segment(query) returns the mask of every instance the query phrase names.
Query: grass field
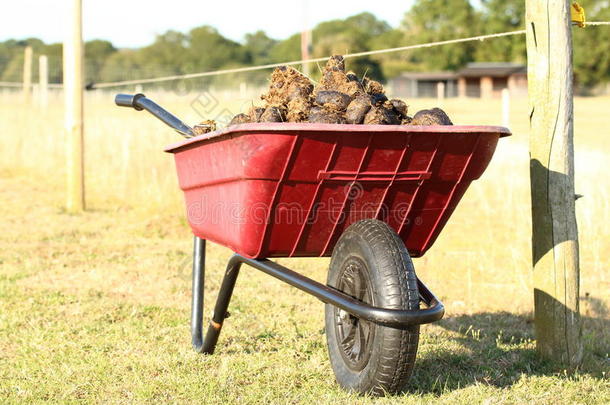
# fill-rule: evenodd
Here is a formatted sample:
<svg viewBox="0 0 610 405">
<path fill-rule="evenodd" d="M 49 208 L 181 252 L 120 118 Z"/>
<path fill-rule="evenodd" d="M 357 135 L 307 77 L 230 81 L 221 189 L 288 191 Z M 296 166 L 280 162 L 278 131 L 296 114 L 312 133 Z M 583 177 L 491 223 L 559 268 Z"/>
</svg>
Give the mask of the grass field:
<svg viewBox="0 0 610 405">
<path fill-rule="evenodd" d="M 610 179 L 605 168 L 610 155 L 606 139 L 610 134 L 605 115 L 610 108 L 610 98 L 576 99 L 576 191 L 585 196 L 577 202 L 581 256 L 581 311 L 584 321 L 585 360 L 581 369 L 567 371 L 537 358 L 531 320 L 532 301 L 526 99 L 513 99 L 511 114 L 513 137 L 502 140 L 487 173 L 471 187 L 434 247 L 414 264 L 419 275 L 444 301 L 448 312 L 443 322 L 422 327 L 419 357 L 407 394 L 379 400 L 359 397 L 341 391 L 335 383 L 325 349 L 322 303 L 251 269 L 243 270 L 216 356 L 202 357 L 190 351 L 189 317 L 191 240 L 170 156 L 161 152 L 163 146 L 179 138 L 152 117 L 113 107 L 110 94 L 88 94 L 86 108 L 87 213 L 68 215 L 63 209 L 64 168 L 61 102 L 57 99 L 48 109 L 26 109 L 7 95 L 0 95 L 0 264 L 0 401 L 4 403 L 44 402 L 226 402 L 419 403 L 607 403 L 610 393 L 609 372 L 610 330 L 610 260 L 606 254 L 610 249 Z M 149 93 L 188 122 L 201 121 L 200 113 L 212 117 L 246 108 L 248 95 L 219 94 L 218 107 L 203 107 L 208 94 L 170 95 Z M 443 106 L 457 124 L 500 124 L 500 102 L 446 100 Z M 209 248 L 206 305 L 212 305 L 229 251 L 213 244 Z M 282 261 L 318 280 L 325 280 L 327 259 L 288 259 Z M 412 110 L 435 106 L 435 100 L 412 100 Z"/>
</svg>

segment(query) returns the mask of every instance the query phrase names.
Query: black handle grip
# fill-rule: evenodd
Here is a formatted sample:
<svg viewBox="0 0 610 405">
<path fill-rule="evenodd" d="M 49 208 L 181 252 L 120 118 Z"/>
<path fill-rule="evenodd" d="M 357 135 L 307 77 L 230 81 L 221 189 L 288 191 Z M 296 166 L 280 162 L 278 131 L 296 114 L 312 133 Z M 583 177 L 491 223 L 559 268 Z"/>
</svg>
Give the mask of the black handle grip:
<svg viewBox="0 0 610 405">
<path fill-rule="evenodd" d="M 140 111 L 144 109 L 137 104 L 139 98 L 145 97 L 144 94 L 139 93 L 134 95 L 124 94 L 117 94 L 115 97 L 115 101 L 116 105 L 124 107 L 130 107 Z"/>
<path fill-rule="evenodd" d="M 188 138 L 195 136 L 195 135 L 191 127 L 187 125 L 175 116 L 148 98 L 143 94 L 139 93 L 134 95 L 124 94 L 117 94 L 115 97 L 115 104 L 122 107 L 128 107 L 133 108 L 138 111 L 146 110 L 182 135 Z"/>
</svg>

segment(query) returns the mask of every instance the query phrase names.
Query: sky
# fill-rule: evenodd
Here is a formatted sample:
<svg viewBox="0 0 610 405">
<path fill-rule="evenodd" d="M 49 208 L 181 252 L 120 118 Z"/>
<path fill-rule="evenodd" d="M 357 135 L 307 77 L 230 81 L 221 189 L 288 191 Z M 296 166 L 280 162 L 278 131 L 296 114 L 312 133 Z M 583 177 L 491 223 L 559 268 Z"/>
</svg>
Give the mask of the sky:
<svg viewBox="0 0 610 405">
<path fill-rule="evenodd" d="M 171 29 L 185 32 L 196 26 L 211 25 L 217 28 L 222 35 L 240 42 L 246 33 L 264 30 L 272 38 L 283 39 L 301 30 L 305 26 L 313 26 L 322 21 L 346 17 L 366 11 L 396 27 L 412 3 L 410 0 L 400 1 L 353 0 L 345 1 L 321 0 L 235 0 L 231 1 L 181 0 L 160 1 L 156 0 L 83 0 L 83 35 L 85 40 L 96 39 L 110 40 L 115 46 L 122 48 L 138 47 L 152 43 L 156 35 Z M 0 0 L 2 6 L 0 14 L 0 40 L 36 37 L 47 43 L 62 42 L 68 20 L 65 15 L 72 0 Z"/>
</svg>

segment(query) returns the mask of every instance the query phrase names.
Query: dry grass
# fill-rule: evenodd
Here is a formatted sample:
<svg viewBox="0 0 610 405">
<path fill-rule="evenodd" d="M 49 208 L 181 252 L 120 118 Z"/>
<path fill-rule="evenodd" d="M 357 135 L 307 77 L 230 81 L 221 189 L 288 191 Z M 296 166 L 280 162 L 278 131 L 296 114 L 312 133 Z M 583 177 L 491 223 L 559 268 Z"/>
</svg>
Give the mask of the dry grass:
<svg viewBox="0 0 610 405">
<path fill-rule="evenodd" d="M 247 270 L 239 283 L 227 327 L 221 339 L 220 356 L 203 359 L 188 352 L 189 258 L 190 241 L 171 156 L 160 152 L 163 146 L 176 140 L 178 136 L 147 115 L 113 107 L 111 94 L 88 94 L 86 109 L 87 183 L 89 212 L 76 216 L 63 213 L 63 158 L 62 111 L 59 99 L 46 110 L 28 110 L 0 95 L 0 192 L 1 196 L 0 323 L 0 396 L 15 402 L 34 400 L 135 402 L 140 401 L 195 401 L 205 398 L 238 402 L 319 400 L 327 402 L 353 403 L 357 399 L 338 390 L 333 384 L 321 334 L 323 308 L 312 298 L 291 290 L 263 275 Z M 610 107 L 610 98 L 576 99 L 576 138 L 577 192 L 586 196 L 576 202 L 581 243 L 582 311 L 585 316 L 586 363 L 578 374 L 562 375 L 552 366 L 536 359 L 529 315 L 532 309 L 526 100 L 513 100 L 511 111 L 513 136 L 502 140 L 487 172 L 472 186 L 433 249 L 415 263 L 418 273 L 448 305 L 448 320 L 424 328 L 417 373 L 409 394 L 400 401 L 490 402 L 601 402 L 610 394 L 602 371 L 608 369 L 608 314 L 610 279 L 609 197 L 610 179 L 604 166 L 610 155 L 605 142 L 605 113 Z M 499 124 L 500 102 L 447 100 L 444 106 L 455 123 Z M 199 121 L 207 95 L 149 94 L 189 123 Z M 225 259 L 231 252 L 214 245 L 209 256 L 209 282 L 205 289 L 215 295 Z M 207 108 L 206 118 L 246 109 L 250 99 L 226 102 L 235 95 L 225 94 L 216 108 Z M 289 260 L 291 266 L 319 280 L 324 280 L 326 260 Z M 435 106 L 435 100 L 413 100 L 414 110 Z"/>
</svg>

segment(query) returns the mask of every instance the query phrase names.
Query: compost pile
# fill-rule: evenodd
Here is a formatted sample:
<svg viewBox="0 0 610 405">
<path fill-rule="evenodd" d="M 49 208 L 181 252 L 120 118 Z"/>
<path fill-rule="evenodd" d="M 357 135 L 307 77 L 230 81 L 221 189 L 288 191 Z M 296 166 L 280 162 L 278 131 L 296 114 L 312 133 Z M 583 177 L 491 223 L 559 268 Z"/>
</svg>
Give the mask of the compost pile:
<svg viewBox="0 0 610 405">
<path fill-rule="evenodd" d="M 269 91 L 261 97 L 266 105 L 259 107 L 253 106 L 248 113 L 242 113 L 235 116 L 229 125 L 257 122 L 299 122 L 349 124 L 421 125 L 453 125 L 445 112 L 438 108 L 419 111 L 412 117 L 408 115 L 408 106 L 403 100 L 388 98 L 382 85 L 378 82 L 365 77 L 361 79 L 353 72 L 345 70 L 344 58 L 340 55 L 333 55 L 323 69 L 321 81 L 315 87 L 311 80 L 292 67 L 282 66 L 275 69 L 271 75 Z"/>
</svg>

